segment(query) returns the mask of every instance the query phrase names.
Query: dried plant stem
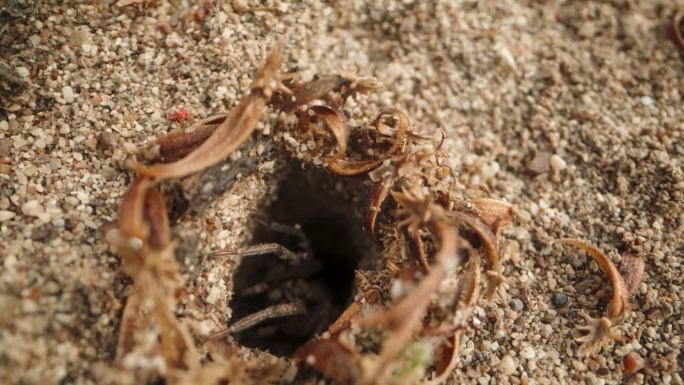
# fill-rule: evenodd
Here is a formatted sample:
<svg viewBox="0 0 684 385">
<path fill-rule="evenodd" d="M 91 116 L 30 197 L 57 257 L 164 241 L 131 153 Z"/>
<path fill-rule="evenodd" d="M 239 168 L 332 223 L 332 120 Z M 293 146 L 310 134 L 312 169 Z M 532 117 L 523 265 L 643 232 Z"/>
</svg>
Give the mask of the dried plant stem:
<svg viewBox="0 0 684 385">
<path fill-rule="evenodd" d="M 628 292 L 624 281 L 617 268 L 607 256 L 598 248 L 583 241 L 578 239 L 562 238 L 554 242 L 569 244 L 579 248 L 593 257 L 608 277 L 612 290 L 612 295 L 606 310 L 606 316 L 599 318 L 593 318 L 584 313 L 583 315 L 589 325 L 577 327 L 579 331 L 587 334 L 576 339 L 576 340 L 582 343 L 579 352 L 583 355 L 588 355 L 592 354 L 613 340 L 621 340 L 621 338 L 613 329 L 624 320 L 628 307 Z"/>
<path fill-rule="evenodd" d="M 457 238 L 456 229 L 440 220 L 434 220 L 430 225 L 432 233 L 436 235 L 439 240 L 439 247 L 435 257 L 435 263 L 431 268 L 428 276 L 423 279 L 415 290 L 394 307 L 384 312 L 369 317 L 359 322 L 360 325 L 383 324 L 392 332 L 384 344 L 375 366 L 367 372 L 363 383 L 368 384 L 380 383 L 386 374 L 386 370 L 390 363 L 394 360 L 410 338 L 424 315 L 432 296 L 446 276 L 449 268 L 458 263 L 457 248 Z"/>
</svg>

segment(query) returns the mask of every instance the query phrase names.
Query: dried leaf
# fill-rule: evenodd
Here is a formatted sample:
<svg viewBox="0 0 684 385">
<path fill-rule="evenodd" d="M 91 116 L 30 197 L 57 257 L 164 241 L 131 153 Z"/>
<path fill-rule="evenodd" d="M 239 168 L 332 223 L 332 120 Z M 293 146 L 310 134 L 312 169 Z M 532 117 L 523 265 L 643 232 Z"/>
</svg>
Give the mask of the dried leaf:
<svg viewBox="0 0 684 385">
<path fill-rule="evenodd" d="M 176 178 L 183 177 L 208 167 L 224 159 L 248 139 L 254 130 L 274 92 L 287 90 L 282 83 L 282 78 L 279 72 L 279 68 L 281 61 L 281 45 L 278 44 L 267 58 L 265 64 L 257 73 L 251 87 L 251 93 L 245 97 L 241 101 L 226 117 L 223 121 L 203 143 L 184 158 L 171 163 L 148 166 L 134 164 L 133 169 L 142 175 L 161 178 Z"/>
<path fill-rule="evenodd" d="M 674 35 L 675 41 L 680 49 L 684 49 L 684 10 L 676 13 L 673 17 L 672 24 L 672 28 Z"/>
<path fill-rule="evenodd" d="M 371 237 L 375 242 L 379 242 L 376 231 L 376 224 L 377 218 L 381 211 L 383 202 L 384 202 L 389 194 L 391 186 L 394 182 L 394 178 L 390 176 L 384 178 L 379 182 L 372 186 L 368 194 L 366 201 L 366 228 Z"/>
<path fill-rule="evenodd" d="M 337 339 L 330 338 L 326 339 L 320 339 L 311 341 L 298 349 L 294 356 L 295 360 L 306 364 L 314 368 L 329 378 L 340 384 L 354 384 L 361 376 L 362 372 L 362 368 L 358 358 L 354 352 L 340 343 Z"/>
<path fill-rule="evenodd" d="M 645 265 L 643 258 L 629 253 L 624 255 L 620 265 L 619 271 L 625 283 L 628 296 L 631 296 L 636 291 L 643 276 Z"/>
<path fill-rule="evenodd" d="M 453 370 L 457 361 L 459 347 L 461 338 L 463 331 L 460 330 L 447 337 L 442 338 L 435 352 L 434 364 L 435 372 L 432 379 L 424 382 L 424 385 L 437 385 L 446 381 Z"/>
<path fill-rule="evenodd" d="M 161 193 L 157 190 L 148 190 L 145 195 L 144 210 L 144 218 L 148 225 L 149 230 L 148 241 L 151 249 L 158 251 L 162 250 L 168 246 L 171 241 L 171 235 L 166 206 Z"/>
<path fill-rule="evenodd" d="M 339 111 L 328 106 L 312 106 L 310 110 L 329 128 L 336 140 L 337 146 L 337 150 L 332 159 L 338 159 L 344 157 L 347 147 L 349 134 L 342 115 Z"/>
<path fill-rule="evenodd" d="M 182 158 L 194 150 L 205 141 L 226 118 L 229 114 L 217 114 L 199 121 L 182 131 L 174 131 L 157 139 L 154 145 L 158 150 L 158 159 L 148 159 L 151 160 L 158 160 L 165 163 L 175 161 Z"/>
<path fill-rule="evenodd" d="M 608 277 L 612 290 L 612 294 L 611 299 L 608 305 L 606 314 L 611 321 L 615 322 L 619 322 L 624 318 L 628 303 L 628 295 L 624 280 L 611 260 L 598 248 L 584 241 L 578 239 L 562 238 L 555 241 L 555 242 L 568 244 L 577 247 L 591 255 Z"/>
<path fill-rule="evenodd" d="M 606 311 L 606 317 L 597 318 L 593 318 L 583 314 L 587 321 L 587 326 L 578 327 L 578 331 L 587 334 L 581 337 L 575 339 L 579 342 L 582 342 L 579 352 L 584 355 L 589 355 L 594 353 L 613 340 L 621 340 L 621 337 L 613 331 L 614 327 L 620 323 L 625 318 L 628 307 L 628 294 L 624 280 L 611 260 L 600 250 L 584 241 L 576 239 L 562 238 L 554 242 L 569 244 L 579 248 L 592 256 L 602 269 L 607 276 L 612 287 L 612 295 Z"/>
<path fill-rule="evenodd" d="M 376 119 L 374 124 L 376 128 L 381 124 L 384 117 L 393 116 L 398 119 L 398 124 L 397 131 L 392 144 L 389 149 L 374 160 L 350 160 L 339 158 L 328 161 L 328 170 L 340 176 L 352 176 L 366 173 L 382 165 L 384 161 L 390 158 L 397 153 L 402 148 L 405 138 L 408 126 L 408 119 L 403 111 L 396 109 L 390 109 L 380 114 Z"/>
<path fill-rule="evenodd" d="M 487 290 L 485 297 L 487 301 L 492 301 L 496 296 L 502 292 L 505 281 L 502 272 L 502 268 L 497 248 L 497 243 L 496 236 L 490 227 L 477 217 L 468 213 L 457 211 L 450 213 L 456 220 L 464 224 L 476 232 L 483 244 L 489 267 L 486 273 L 487 285 Z"/>
</svg>

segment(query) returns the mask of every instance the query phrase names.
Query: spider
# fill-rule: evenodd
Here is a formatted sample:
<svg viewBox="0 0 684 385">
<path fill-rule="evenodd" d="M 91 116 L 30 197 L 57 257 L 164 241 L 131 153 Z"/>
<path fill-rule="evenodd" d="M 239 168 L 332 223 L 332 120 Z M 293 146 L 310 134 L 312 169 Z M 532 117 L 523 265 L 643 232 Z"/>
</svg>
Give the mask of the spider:
<svg viewBox="0 0 684 385">
<path fill-rule="evenodd" d="M 288 356 L 312 337 L 321 333 L 331 324 L 347 303 L 340 303 L 332 291 L 324 262 L 330 256 L 318 255 L 300 225 L 287 225 L 258 218 L 257 223 L 267 232 L 261 237 L 271 240 L 266 243 L 260 243 L 234 251 L 225 250 L 216 252 L 215 255 L 240 257 L 240 264 L 234 276 L 234 295 L 231 301 L 234 322 L 227 328 L 208 337 L 214 339 L 232 335 L 241 345 L 270 351 L 273 355 Z"/>
</svg>

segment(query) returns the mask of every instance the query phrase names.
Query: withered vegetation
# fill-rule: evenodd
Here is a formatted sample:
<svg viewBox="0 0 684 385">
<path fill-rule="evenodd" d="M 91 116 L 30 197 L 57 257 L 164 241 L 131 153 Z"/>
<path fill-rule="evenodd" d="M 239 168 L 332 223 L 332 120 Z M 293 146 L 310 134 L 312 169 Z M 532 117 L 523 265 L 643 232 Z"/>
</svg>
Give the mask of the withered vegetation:
<svg viewBox="0 0 684 385">
<path fill-rule="evenodd" d="M 188 131 L 171 133 L 158 139 L 145 156 L 159 163 L 130 162 L 136 177 L 121 202 L 117 227 L 106 236 L 122 258 L 124 271 L 133 278 L 133 287 L 125 306 L 116 358 L 121 366 L 138 370 L 150 378 L 162 376 L 170 383 L 215 383 L 222 382 L 267 383 L 282 374 L 283 366 L 275 361 L 253 373 L 250 365 L 240 366 L 232 348 L 221 347 L 227 341 L 207 338 L 200 347 L 176 313 L 176 303 L 184 294 L 165 205 L 160 189 L 166 181 L 191 176 L 220 163 L 248 140 L 269 107 L 281 115 L 274 130 L 301 143 L 315 143 L 305 155 L 292 152 L 292 156 L 342 177 L 363 176 L 372 182 L 366 201 L 366 229 L 370 237 L 382 246 L 386 267 L 384 274 L 399 283 L 400 295 L 392 300 L 381 300 L 377 287 L 357 293 L 356 299 L 320 337 L 307 343 L 293 356 L 296 361 L 341 384 L 439 383 L 445 381 L 454 366 L 461 337 L 480 298 L 482 259 L 486 260 L 486 300 L 494 300 L 502 294 L 505 281 L 497 240 L 500 230 L 512 222 L 514 210 L 511 204 L 493 199 L 467 199 L 457 194 L 453 172 L 446 164 L 442 146 L 444 134 L 438 141 L 414 131 L 407 113 L 393 107 L 381 112 L 368 128 L 350 127 L 343 109 L 347 99 L 379 88 L 378 82 L 348 72 L 301 81 L 295 72 L 281 73 L 282 47 L 277 44 L 256 74 L 249 93 L 228 114 L 220 114 L 198 121 Z M 606 255 L 583 242 L 563 239 L 589 252 L 609 275 L 614 292 L 605 317 L 590 320 L 590 334 L 582 339 L 584 350 L 594 351 L 608 339 L 618 338 L 611 329 L 623 319 L 628 305 L 625 284 Z M 233 324 L 221 337 L 271 317 L 302 313 L 298 303 L 265 309 Z M 377 329 L 385 336 L 377 354 L 362 353 L 352 338 L 353 330 Z M 458 275 L 455 286 L 445 278 Z M 422 360 L 420 352 L 427 352 L 428 360 Z"/>
<path fill-rule="evenodd" d="M 578 327 L 578 332 L 585 334 L 575 339 L 582 343 L 579 352 L 584 355 L 591 355 L 616 340 L 621 342 L 622 338 L 615 329 L 625 318 L 630 307 L 629 302 L 629 292 L 624 279 L 616 267 L 604 252 L 592 245 L 584 241 L 576 239 L 564 238 L 557 240 L 557 242 L 572 245 L 588 253 L 596 262 L 606 274 L 612 289 L 611 297 L 606 310 L 605 316 L 598 318 L 594 318 L 585 313 L 581 313 L 587 322 L 587 325 Z M 637 281 L 634 286 L 638 285 Z"/>
</svg>

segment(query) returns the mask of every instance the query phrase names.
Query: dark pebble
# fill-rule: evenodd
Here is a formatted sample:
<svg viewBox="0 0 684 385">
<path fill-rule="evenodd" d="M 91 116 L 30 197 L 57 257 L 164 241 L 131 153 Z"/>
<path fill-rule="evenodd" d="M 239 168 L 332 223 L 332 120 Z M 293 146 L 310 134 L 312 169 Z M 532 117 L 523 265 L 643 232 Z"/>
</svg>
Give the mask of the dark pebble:
<svg viewBox="0 0 684 385">
<path fill-rule="evenodd" d="M 569 300 L 567 294 L 560 292 L 556 293 L 554 293 L 552 297 L 552 302 L 554 306 L 559 307 L 563 307 L 567 305 Z"/>
<path fill-rule="evenodd" d="M 600 376 L 607 376 L 610 374 L 610 370 L 608 368 L 604 367 L 601 367 L 597 369 L 596 373 Z"/>
<path fill-rule="evenodd" d="M 509 300 L 509 304 L 510 308 L 516 311 L 520 311 L 523 310 L 524 305 L 522 301 L 520 299 L 516 298 Z"/>
</svg>

